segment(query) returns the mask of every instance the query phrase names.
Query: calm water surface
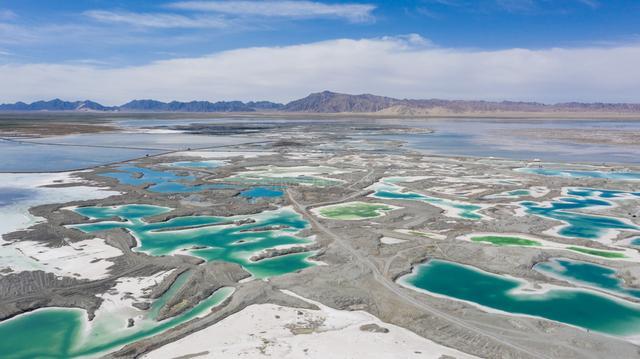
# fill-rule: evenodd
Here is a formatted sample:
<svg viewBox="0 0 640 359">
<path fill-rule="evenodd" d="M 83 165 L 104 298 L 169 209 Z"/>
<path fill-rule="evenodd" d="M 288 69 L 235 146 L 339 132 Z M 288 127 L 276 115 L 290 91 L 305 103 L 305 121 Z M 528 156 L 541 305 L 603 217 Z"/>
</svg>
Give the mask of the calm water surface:
<svg viewBox="0 0 640 359">
<path fill-rule="evenodd" d="M 621 279 L 617 277 L 617 271 L 611 268 L 586 262 L 562 258 L 553 258 L 548 261 L 536 264 L 533 269 L 548 276 L 580 284 L 582 284 L 625 296 L 640 299 L 640 289 L 626 287 Z"/>
<path fill-rule="evenodd" d="M 41 172 L 68 171 L 86 168 L 143 157 L 147 155 L 154 155 L 171 151 L 222 146 L 261 141 L 259 137 L 211 136 L 174 133 L 157 134 L 153 133 L 113 133 L 69 135 L 34 139 L 25 139 L 16 141 L 0 139 L 0 172 Z"/>
<path fill-rule="evenodd" d="M 551 289 L 543 293 L 513 292 L 523 284 L 517 280 L 492 274 L 452 262 L 437 260 L 432 260 L 424 264 L 420 265 L 410 274 L 400 278 L 400 283 L 412 288 L 478 304 L 482 306 L 510 313 L 541 317 L 605 333 L 624 336 L 640 333 L 640 306 L 635 304 L 585 290 L 565 289 L 567 290 Z"/>
<path fill-rule="evenodd" d="M 472 119 L 432 119 L 420 121 L 408 121 L 411 125 L 433 129 L 435 133 L 427 134 L 383 136 L 388 139 L 407 141 L 409 147 L 429 153 L 441 155 L 453 155 L 477 157 L 494 157 L 527 160 L 538 158 L 544 161 L 556 162 L 620 163 L 640 164 L 640 147 L 593 144 L 586 145 L 564 141 L 532 139 L 508 133 L 512 130 L 529 129 L 575 129 L 587 131 L 610 130 L 629 130 L 640 131 L 640 121 L 628 120 L 564 120 L 542 119 L 520 120 Z"/>
<path fill-rule="evenodd" d="M 169 208 L 150 205 L 126 205 L 114 207 L 82 207 L 74 210 L 80 214 L 89 218 L 103 220 L 102 222 L 75 225 L 69 226 L 87 233 L 118 228 L 127 229 L 139 242 L 139 246 L 134 249 L 155 256 L 170 255 L 176 253 L 192 255 L 209 261 L 220 260 L 239 264 L 256 277 L 261 278 L 285 274 L 315 265 L 307 259 L 315 253 L 305 252 L 285 255 L 254 261 L 250 259 L 263 251 L 283 246 L 306 245 L 312 240 L 296 236 L 297 232 L 308 227 L 308 223 L 297 213 L 287 208 L 274 211 L 266 211 L 260 214 L 248 216 L 220 217 L 210 216 L 188 216 L 172 218 L 161 222 L 146 222 L 143 218 L 170 212 Z M 110 221 L 115 216 L 125 221 Z M 237 223 L 244 220 L 248 222 Z"/>
</svg>

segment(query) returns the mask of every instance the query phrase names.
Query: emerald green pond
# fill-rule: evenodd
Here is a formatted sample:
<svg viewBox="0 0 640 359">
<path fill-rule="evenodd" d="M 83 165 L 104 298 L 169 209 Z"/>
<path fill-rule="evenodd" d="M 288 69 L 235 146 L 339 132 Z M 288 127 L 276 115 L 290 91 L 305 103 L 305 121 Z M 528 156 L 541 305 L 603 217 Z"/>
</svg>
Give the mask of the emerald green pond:
<svg viewBox="0 0 640 359">
<path fill-rule="evenodd" d="M 570 246 L 566 248 L 574 251 L 591 255 L 598 256 L 606 258 L 625 258 L 626 256 L 622 253 L 609 251 L 605 251 L 597 250 L 589 248 L 573 246 Z"/>
<path fill-rule="evenodd" d="M 271 277 L 299 270 L 314 265 L 309 259 L 315 252 L 303 252 L 255 261 L 249 259 L 265 250 L 279 247 L 310 243 L 308 239 L 297 237 L 296 233 L 307 227 L 307 222 L 293 210 L 286 208 L 248 216 L 219 217 L 211 216 L 183 216 L 159 222 L 147 221 L 148 217 L 169 213 L 173 209 L 151 205 L 124 205 L 108 207 L 83 207 L 74 209 L 77 213 L 99 222 L 69 226 L 88 233 L 117 228 L 128 230 L 137 240 L 139 245 L 135 250 L 159 256 L 177 253 L 194 255 L 209 260 L 221 260 L 240 264 L 257 278 Z M 117 349 L 125 345 L 162 332 L 206 313 L 210 308 L 223 302 L 232 292 L 233 288 L 223 288 L 190 310 L 178 316 L 159 322 L 155 320 L 161 308 L 180 288 L 186 281 L 186 275 L 181 275 L 169 290 L 153 302 L 149 310 L 141 311 L 131 308 L 118 312 L 96 313 L 96 318 L 88 323 L 84 309 L 48 308 L 24 314 L 0 324 L 0 358 L 45 358 L 94 357 Z M 143 319 L 136 319 L 134 327 L 126 328 L 127 319 L 141 314 Z M 112 221 L 113 217 L 118 217 L 121 221 Z"/>
<path fill-rule="evenodd" d="M 424 264 L 417 266 L 413 272 L 399 279 L 399 283 L 414 289 L 474 303 L 486 307 L 509 313 L 534 316 L 565 323 L 592 330 L 614 335 L 626 336 L 640 333 L 640 306 L 587 290 L 569 289 L 550 289 L 545 292 L 530 292 L 514 291 L 522 286 L 521 281 L 482 271 L 472 267 L 442 260 L 431 260 Z"/>
<path fill-rule="evenodd" d="M 257 278 L 261 278 L 293 272 L 314 265 L 309 259 L 314 253 L 306 252 L 284 255 L 257 261 L 249 259 L 265 250 L 283 246 L 303 245 L 312 241 L 296 236 L 299 231 L 307 227 L 307 222 L 296 212 L 287 208 L 246 216 L 219 217 L 211 216 L 188 216 L 172 218 L 166 221 L 149 223 L 143 218 L 170 212 L 169 208 L 147 205 L 125 205 L 115 207 L 83 207 L 74 209 L 78 213 L 91 219 L 106 220 L 101 222 L 75 225 L 69 226 L 87 233 L 117 228 L 127 229 L 137 240 L 139 245 L 134 250 L 157 256 L 170 255 L 177 253 L 197 256 L 208 261 L 219 260 L 240 264 Z M 106 221 L 114 216 L 124 221 Z M 256 220 L 252 223 L 237 222 L 248 219 Z"/>
<path fill-rule="evenodd" d="M 393 210 L 395 208 L 388 205 L 375 203 L 355 202 L 340 204 L 318 208 L 318 213 L 323 217 L 340 220 L 357 220 L 373 218 L 382 216 L 385 212 Z"/>
<path fill-rule="evenodd" d="M 61 308 L 46 308 L 23 314 L 0 324 L 0 357 L 16 359 L 45 358 L 58 359 L 74 357 L 96 357 L 118 349 L 128 344 L 159 333 L 207 313 L 213 307 L 220 304 L 233 292 L 233 288 L 222 288 L 190 310 L 178 316 L 158 322 L 155 318 L 161 305 L 156 304 L 145 314 L 145 318 L 129 329 L 125 327 L 126 322 L 114 322 L 115 319 L 108 316 L 97 316 L 92 322 L 88 322 L 84 310 Z M 156 301 L 162 303 L 167 300 L 167 293 Z M 115 328 L 119 329 L 105 332 L 103 328 Z"/>
<path fill-rule="evenodd" d="M 471 240 L 475 242 L 483 242 L 490 243 L 497 246 L 509 246 L 513 245 L 526 246 L 538 246 L 542 244 L 538 242 L 533 240 L 524 238 L 512 236 L 501 236 L 490 235 L 486 236 L 477 236 L 471 237 Z"/>
</svg>

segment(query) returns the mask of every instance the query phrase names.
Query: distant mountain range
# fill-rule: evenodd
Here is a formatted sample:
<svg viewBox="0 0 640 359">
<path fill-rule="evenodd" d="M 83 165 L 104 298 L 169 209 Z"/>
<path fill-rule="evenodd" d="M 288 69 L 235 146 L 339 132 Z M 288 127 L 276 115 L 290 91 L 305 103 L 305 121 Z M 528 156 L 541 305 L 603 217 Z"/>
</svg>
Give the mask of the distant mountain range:
<svg viewBox="0 0 640 359">
<path fill-rule="evenodd" d="M 324 91 L 319 93 L 314 93 L 302 99 L 290 102 L 283 107 L 283 111 L 292 112 L 333 113 L 367 113 L 419 115 L 490 113 L 508 112 L 515 113 L 524 113 L 535 112 L 539 113 L 576 112 L 636 113 L 640 113 L 640 104 L 614 103 L 580 103 L 576 102 L 553 104 L 546 104 L 534 102 L 524 102 L 504 101 L 500 102 L 482 101 L 454 100 L 428 99 L 424 100 L 408 99 L 398 99 L 368 94 L 352 95 Z"/>
<path fill-rule="evenodd" d="M 398 99 L 368 94 L 352 95 L 326 91 L 311 94 L 307 97 L 284 104 L 265 101 L 254 102 L 228 101 L 215 102 L 203 101 L 180 102 L 174 101 L 168 103 L 154 100 L 134 100 L 120 106 L 105 106 L 89 100 L 69 102 L 58 99 L 28 103 L 21 102 L 0 105 L 0 111 L 83 111 L 106 112 L 291 112 L 314 113 L 370 113 L 394 115 L 426 115 L 512 113 L 583 113 L 590 112 L 603 113 L 640 114 L 640 104 L 616 103 L 583 103 L 575 102 L 552 104 L 546 104 L 534 102 L 524 102 L 504 101 L 500 102 L 482 101 L 428 99 L 424 100 L 410 99 Z"/>
<path fill-rule="evenodd" d="M 284 105 L 267 101 L 251 102 L 244 103 L 240 101 L 225 101 L 219 102 L 199 101 L 183 102 L 173 101 L 168 103 L 152 100 L 134 100 L 123 105 L 119 106 L 104 106 L 100 104 L 89 100 L 69 102 L 58 99 L 47 101 L 39 101 L 28 104 L 23 102 L 19 102 L 12 104 L 4 104 L 0 105 L 0 111 L 85 111 L 108 112 L 249 112 L 273 110 L 281 109 Z"/>
</svg>

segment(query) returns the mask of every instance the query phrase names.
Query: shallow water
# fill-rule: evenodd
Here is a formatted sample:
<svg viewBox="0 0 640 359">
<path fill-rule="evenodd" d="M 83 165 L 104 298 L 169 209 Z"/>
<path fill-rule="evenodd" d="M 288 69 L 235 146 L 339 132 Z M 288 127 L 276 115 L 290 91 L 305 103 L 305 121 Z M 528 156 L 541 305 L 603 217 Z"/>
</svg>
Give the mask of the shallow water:
<svg viewBox="0 0 640 359">
<path fill-rule="evenodd" d="M 510 191 L 506 193 L 506 196 L 513 197 L 529 196 L 531 193 L 530 191 L 525 189 L 520 189 L 522 190 L 516 190 Z"/>
<path fill-rule="evenodd" d="M 46 308 L 27 313 L 4 322 L 0 323 L 0 355 L 4 358 L 45 358 L 96 357 L 117 349 L 125 345 L 165 331 L 187 321 L 206 314 L 211 308 L 221 303 L 233 292 L 233 288 L 222 288 L 200 303 L 195 307 L 178 316 L 158 322 L 147 312 L 147 319 L 140 322 L 130 328 L 126 328 L 126 322 L 121 323 L 119 330 L 113 330 L 106 333 L 99 333 L 101 327 L 114 327 L 114 323 L 107 323 L 113 319 L 96 317 L 93 322 L 87 322 L 84 310 L 63 308 Z"/>
<path fill-rule="evenodd" d="M 120 183 L 135 186 L 150 184 L 145 190 L 158 193 L 187 193 L 198 192 L 211 189 L 225 189 L 230 187 L 223 184 L 206 184 L 194 185 L 193 182 L 197 179 L 192 175 L 180 175 L 173 171 L 169 170 L 157 170 L 149 168 L 132 165 L 122 165 L 115 168 L 121 172 L 111 172 L 100 174 L 103 176 L 114 178 Z"/>
<path fill-rule="evenodd" d="M 210 146 L 222 146 L 252 142 L 257 140 L 246 137 L 220 136 L 213 136 L 192 134 L 174 133 L 165 133 L 108 132 L 104 133 L 100 133 L 78 134 L 34 139 L 26 142 L 46 144 L 69 145 L 84 147 L 89 146 L 120 147 L 129 148 L 137 148 L 145 150 L 151 150 L 168 151 L 192 149 Z"/>
<path fill-rule="evenodd" d="M 490 200 L 493 199 L 515 199 L 523 197 L 533 197 L 535 198 L 544 196 L 551 191 L 546 187 L 532 187 L 527 189 L 519 189 L 507 191 L 502 192 L 483 196 L 482 198 Z"/>
<path fill-rule="evenodd" d="M 147 154 L 157 154 L 163 151 L 153 151 L 111 148 L 107 150 L 103 148 L 81 147 L 55 146 L 7 142 L 0 139 L 0 172 L 41 172 L 64 171 L 93 167 L 101 165 L 145 156 Z"/>
<path fill-rule="evenodd" d="M 617 218 L 580 213 L 578 211 L 586 209 L 613 206 L 607 199 L 632 198 L 640 199 L 640 193 L 609 190 L 575 188 L 567 190 L 567 196 L 555 199 L 548 203 L 542 203 L 530 201 L 524 201 L 519 204 L 525 208 L 526 213 L 561 221 L 566 224 L 558 230 L 558 234 L 565 236 L 597 240 L 602 238 L 609 230 L 622 230 L 639 231 L 640 227 L 623 221 Z"/>
<path fill-rule="evenodd" d="M 535 316 L 557 321 L 608 334 L 626 336 L 640 333 L 640 306 L 590 291 L 570 289 L 563 290 L 553 289 L 543 293 L 521 292 L 512 292 L 521 286 L 521 282 L 502 276 L 492 274 L 467 266 L 448 261 L 432 260 L 424 264 L 417 266 L 414 272 L 399 279 L 400 283 L 411 288 L 470 302 L 486 307 L 509 313 Z"/>
<path fill-rule="evenodd" d="M 121 165 L 114 168 L 120 172 L 110 172 L 101 174 L 101 175 L 117 179 L 120 183 L 130 185 L 156 184 L 171 181 L 192 181 L 196 178 L 190 175 L 186 176 L 181 176 L 172 171 L 159 170 L 131 165 Z"/>
<path fill-rule="evenodd" d="M 472 118 L 468 119 L 442 119 L 404 121 L 407 125 L 430 128 L 436 132 L 429 134 L 413 134 L 386 136 L 379 136 L 391 140 L 406 141 L 409 147 L 429 153 L 441 155 L 455 155 L 477 157 L 495 157 L 526 160 L 537 158 L 547 161 L 604 163 L 640 163 L 640 147 L 600 144 L 582 144 L 566 141 L 533 139 L 513 134 L 508 131 L 523 129 L 576 129 L 584 131 L 613 130 L 640 130 L 640 120 L 593 120 L 523 119 L 517 120 Z"/>
<path fill-rule="evenodd" d="M 515 169 L 515 171 L 524 173 L 559 177 L 582 178 L 593 178 L 632 181 L 640 181 L 640 172 L 627 172 L 605 171 L 595 171 L 573 170 L 567 170 L 553 169 L 529 167 Z"/>
<path fill-rule="evenodd" d="M 169 133 L 165 134 L 125 133 L 117 133 L 82 134 L 12 141 L 0 139 L 0 172 L 30 172 L 67 171 L 93 167 L 106 164 L 113 163 L 176 150 L 226 146 L 229 145 L 260 141 L 259 137 L 204 136 L 198 135 Z"/>
<path fill-rule="evenodd" d="M 456 201 L 452 201 L 447 199 L 429 196 L 414 192 L 403 191 L 403 187 L 383 181 L 383 182 L 375 187 L 375 191 L 371 196 L 375 198 L 386 199 L 412 200 L 425 202 L 441 208 L 445 208 L 445 215 L 449 215 L 447 209 L 455 213 L 452 217 L 474 220 L 479 220 L 483 218 L 483 216 L 477 212 L 483 208 L 483 207 L 477 205 Z"/>
<path fill-rule="evenodd" d="M 553 258 L 548 261 L 536 264 L 533 269 L 543 274 L 571 282 L 598 288 L 613 293 L 633 298 L 640 299 L 640 289 L 625 287 L 623 281 L 616 276 L 617 271 L 611 268 L 586 262 L 562 258 Z"/>
<path fill-rule="evenodd" d="M 34 197 L 37 193 L 37 190 L 33 189 L 24 188 L 8 187 L 0 187 L 0 207 L 11 205 Z"/>
<path fill-rule="evenodd" d="M 525 238 L 513 236 L 484 235 L 482 236 L 475 236 L 471 237 L 471 241 L 478 242 L 483 242 L 492 244 L 496 246 L 541 246 L 542 244 L 537 241 Z"/>
<path fill-rule="evenodd" d="M 29 140 L 24 143 L 11 142 L 0 140 L 0 172 L 25 171 L 29 172 L 73 170 L 138 158 L 150 154 L 183 149 L 223 146 L 264 140 L 258 131 L 242 137 L 194 134 L 170 132 L 166 133 L 140 133 L 144 127 L 158 127 L 162 128 L 193 123 L 226 124 L 230 126 L 249 125 L 290 127 L 296 125 L 323 125 L 327 128 L 334 128 L 338 125 L 349 125 L 350 121 L 338 119 L 333 121 L 310 119 L 306 118 L 302 121 L 294 119 L 257 118 L 237 119 L 140 119 L 133 118 L 114 121 L 130 132 L 124 133 L 106 133 L 71 135 Z M 554 128 L 590 130 L 609 129 L 626 130 L 640 130 L 640 121 L 555 120 L 551 119 L 518 120 L 476 119 L 446 119 L 412 120 L 405 119 L 405 125 L 435 129 L 436 133 L 428 134 L 384 135 L 368 135 L 354 131 L 354 138 L 375 140 L 394 140 L 407 141 L 410 148 L 443 155 L 490 156 L 519 159 L 539 158 L 547 161 L 640 163 L 640 149 L 633 147 L 606 145 L 588 145 L 557 141 L 532 140 L 497 131 L 527 128 Z M 397 125 L 397 119 L 381 120 L 358 119 L 358 124 L 387 125 Z M 90 146 L 105 146 L 107 149 Z"/>
<path fill-rule="evenodd" d="M 149 185 L 146 190 L 158 193 L 193 193 L 207 190 L 226 189 L 233 189 L 242 190 L 240 196 L 252 199 L 259 198 L 271 198 L 280 197 L 284 194 L 283 190 L 284 186 L 265 186 L 251 187 L 251 181 L 231 180 L 228 181 L 236 184 L 222 183 L 192 184 L 198 179 L 191 174 L 185 175 L 181 175 L 175 171 L 164 169 L 154 169 L 132 165 L 122 165 L 115 168 L 121 172 L 110 172 L 100 175 L 117 179 L 120 183 L 134 186 Z M 179 162 L 167 163 L 168 167 L 213 168 L 224 165 L 224 161 L 185 161 Z M 259 184 L 266 181 L 262 179 L 254 182 Z M 307 180 L 304 177 L 301 182 Z M 252 188 L 245 189 L 247 186 Z"/>
<path fill-rule="evenodd" d="M 243 186 L 275 186 L 284 187 L 290 185 L 305 185 L 323 187 L 333 186 L 342 183 L 341 181 L 321 177 L 304 175 L 296 176 L 285 176 L 273 177 L 256 173 L 241 173 L 233 176 L 221 179 L 219 180 L 228 183 L 234 183 Z"/>
<path fill-rule="evenodd" d="M 211 169 L 219 167 L 225 164 L 227 162 L 220 160 L 204 160 L 202 161 L 181 161 L 169 163 L 168 165 L 174 167 L 200 168 Z"/>
<path fill-rule="evenodd" d="M 283 188 L 284 187 L 274 186 L 272 187 L 254 187 L 244 191 L 240 192 L 241 196 L 249 198 L 271 198 L 280 197 L 284 195 Z"/>
<path fill-rule="evenodd" d="M 407 141 L 409 147 L 435 154 L 510 158 L 515 159 L 526 159 L 538 158 L 548 161 L 577 162 L 600 162 L 640 163 L 640 148 L 634 147 L 599 144 L 587 145 L 558 140 L 545 140 L 533 139 L 512 134 L 510 130 L 527 129 L 577 129 L 587 131 L 610 130 L 640 130 L 640 121 L 635 120 L 551 119 L 519 119 L 515 120 L 483 118 L 435 118 L 431 119 L 403 119 L 403 124 L 407 126 L 434 129 L 435 133 L 429 134 L 381 135 L 369 134 L 364 131 L 351 131 L 356 139 Z M 218 119 L 215 123 L 265 125 L 277 127 L 313 124 L 335 129 L 339 126 L 353 127 L 353 120 L 338 119 L 334 120 L 304 118 L 302 121 L 296 119 L 256 118 L 239 119 Z M 211 119 L 186 120 L 143 120 L 119 121 L 122 123 L 134 127 L 163 125 L 169 126 L 190 123 L 214 123 Z M 397 126 L 398 118 L 376 120 L 366 119 L 358 119 L 358 126 Z M 366 149 L 375 149 L 363 144 Z"/>
<path fill-rule="evenodd" d="M 323 217 L 339 220 L 359 220 L 379 217 L 384 215 L 385 213 L 394 209 L 393 207 L 384 204 L 376 203 L 354 202 L 327 206 L 318 208 L 318 213 Z"/>
<path fill-rule="evenodd" d="M 256 277 L 267 277 L 296 271 L 313 265 L 308 259 L 314 253 L 308 252 L 284 255 L 253 262 L 250 258 L 266 250 L 282 246 L 289 246 L 307 244 L 310 240 L 296 236 L 297 232 L 307 227 L 307 222 L 295 211 L 288 209 L 269 211 L 254 215 L 226 217 L 202 216 L 191 216 L 177 217 L 161 222 L 148 223 L 142 218 L 169 212 L 169 208 L 144 205 L 126 205 L 117 207 L 85 207 L 74 209 L 80 214 L 97 220 L 106 220 L 116 216 L 122 218 L 124 222 L 107 221 L 69 226 L 88 233 L 117 228 L 125 228 L 138 240 L 139 246 L 134 250 L 157 256 L 170 255 L 176 253 L 193 255 L 209 261 L 220 260 L 239 264 Z M 241 221 L 253 218 L 254 223 L 235 224 L 234 221 Z"/>
</svg>

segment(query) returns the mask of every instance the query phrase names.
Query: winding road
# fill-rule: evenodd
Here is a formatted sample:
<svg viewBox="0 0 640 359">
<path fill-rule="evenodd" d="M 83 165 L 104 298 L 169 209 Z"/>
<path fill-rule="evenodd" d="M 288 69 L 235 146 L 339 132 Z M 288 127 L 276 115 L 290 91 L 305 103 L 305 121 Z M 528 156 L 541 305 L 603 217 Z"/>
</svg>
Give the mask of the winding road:
<svg viewBox="0 0 640 359">
<path fill-rule="evenodd" d="M 349 253 L 352 257 L 358 261 L 360 265 L 365 267 L 372 273 L 375 281 L 388 290 L 407 303 L 427 312 L 444 320 L 482 336 L 484 336 L 529 357 L 538 358 L 551 358 L 547 356 L 539 353 L 535 353 L 530 350 L 499 337 L 461 319 L 448 314 L 424 302 L 418 300 L 407 293 L 393 281 L 381 273 L 377 266 L 351 246 L 348 242 L 319 222 L 307 209 L 314 205 L 302 205 L 293 197 L 291 189 L 287 189 L 286 193 L 288 200 L 292 203 L 296 210 L 305 216 L 315 228 L 333 240 L 337 244 Z M 342 200 L 353 198 L 353 193 Z"/>
</svg>

